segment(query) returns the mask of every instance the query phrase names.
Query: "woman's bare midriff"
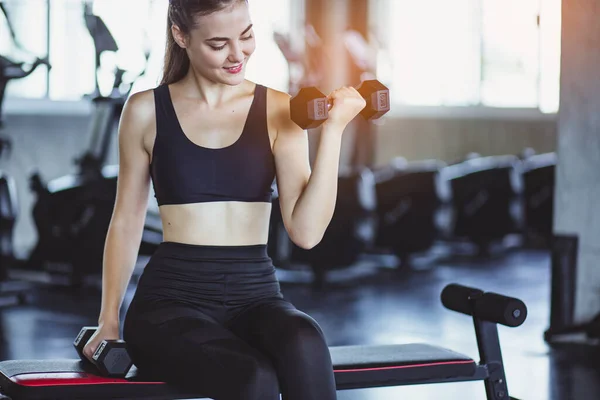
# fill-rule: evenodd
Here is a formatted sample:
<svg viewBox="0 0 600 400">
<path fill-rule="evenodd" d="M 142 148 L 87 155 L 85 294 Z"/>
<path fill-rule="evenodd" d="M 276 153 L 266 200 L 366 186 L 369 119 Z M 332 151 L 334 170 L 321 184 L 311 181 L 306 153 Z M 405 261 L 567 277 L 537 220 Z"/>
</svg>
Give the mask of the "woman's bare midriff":
<svg viewBox="0 0 600 400">
<path fill-rule="evenodd" d="M 160 211 L 163 228 L 163 241 L 199 245 L 211 245 L 234 246 L 266 244 L 268 239 L 271 204 L 264 202 L 242 202 L 229 201 L 174 205 L 161 205 Z"/>
</svg>

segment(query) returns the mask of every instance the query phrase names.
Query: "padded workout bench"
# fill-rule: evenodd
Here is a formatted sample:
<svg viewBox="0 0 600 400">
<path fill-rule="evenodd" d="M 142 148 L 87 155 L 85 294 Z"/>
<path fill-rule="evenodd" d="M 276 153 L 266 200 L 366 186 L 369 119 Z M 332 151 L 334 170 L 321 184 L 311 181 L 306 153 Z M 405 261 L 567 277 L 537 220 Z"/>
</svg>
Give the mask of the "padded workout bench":
<svg viewBox="0 0 600 400">
<path fill-rule="evenodd" d="M 527 309 L 524 303 L 517 299 L 454 284 L 445 287 L 441 295 L 441 301 L 446 308 L 472 316 L 478 345 L 480 361 L 476 362 L 469 357 L 444 348 L 426 344 L 406 344 L 338 346 L 330 347 L 336 382 L 337 390 L 433 383 L 483 381 L 488 400 L 505 400 L 509 397 L 497 328 L 497 324 L 513 327 L 520 326 L 526 319 Z M 0 398 L 17 400 L 66 399 L 143 399 L 150 400 L 203 398 L 202 393 L 186 393 L 161 382 L 145 380 L 134 365 L 124 380 L 102 377 L 93 368 L 79 360 L 13 360 L 0 362 Z"/>
</svg>

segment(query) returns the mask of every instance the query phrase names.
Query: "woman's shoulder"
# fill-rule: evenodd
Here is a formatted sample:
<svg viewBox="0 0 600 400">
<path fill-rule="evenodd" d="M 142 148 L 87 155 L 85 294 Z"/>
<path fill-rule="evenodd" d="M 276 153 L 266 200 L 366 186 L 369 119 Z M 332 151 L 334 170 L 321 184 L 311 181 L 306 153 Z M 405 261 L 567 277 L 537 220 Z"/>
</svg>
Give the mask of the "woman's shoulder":
<svg viewBox="0 0 600 400">
<path fill-rule="evenodd" d="M 154 97 L 153 93 L 154 89 L 141 90 L 130 95 L 125 103 L 121 117 L 121 122 L 124 127 L 127 127 L 126 131 L 137 132 L 143 135 L 147 130 L 153 126 L 155 119 L 155 110 Z"/>
<path fill-rule="evenodd" d="M 260 84 L 262 86 L 264 86 L 267 94 L 268 98 L 272 99 L 278 104 L 281 102 L 288 103 L 291 96 L 287 93 L 283 91 L 273 88 L 269 86 Z"/>
<path fill-rule="evenodd" d="M 130 117 L 135 119 L 139 122 L 146 121 L 149 119 L 153 119 L 155 114 L 154 89 L 151 88 L 131 94 L 127 100 L 123 111 L 128 113 Z"/>
<path fill-rule="evenodd" d="M 289 112 L 289 103 L 291 96 L 287 93 L 283 91 L 264 85 L 260 85 L 265 87 L 267 102 L 267 106 L 268 112 L 270 116 L 285 116 L 286 112 L 290 113 Z"/>
<path fill-rule="evenodd" d="M 300 128 L 292 122 L 290 110 L 290 100 L 292 96 L 284 91 L 269 87 L 267 87 L 267 115 L 269 126 L 273 128 L 277 132 L 285 132 L 298 133 Z"/>
<path fill-rule="evenodd" d="M 289 117 L 289 106 L 290 96 L 284 92 L 271 87 L 266 86 L 266 104 L 268 125 L 276 131 L 279 131 Z"/>
<path fill-rule="evenodd" d="M 126 105 L 128 105 L 130 109 L 133 109 L 137 111 L 140 111 L 145 109 L 154 108 L 154 92 L 155 88 L 151 88 L 136 92 L 130 95 L 127 100 Z"/>
</svg>

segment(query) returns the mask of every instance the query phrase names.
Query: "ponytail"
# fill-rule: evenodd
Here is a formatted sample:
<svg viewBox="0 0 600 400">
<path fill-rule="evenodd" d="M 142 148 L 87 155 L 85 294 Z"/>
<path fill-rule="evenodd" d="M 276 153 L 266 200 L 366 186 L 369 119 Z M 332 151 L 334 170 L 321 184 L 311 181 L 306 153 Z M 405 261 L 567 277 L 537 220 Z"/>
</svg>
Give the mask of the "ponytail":
<svg viewBox="0 0 600 400">
<path fill-rule="evenodd" d="M 186 51 L 177 44 L 174 39 L 171 31 L 172 23 L 170 18 L 168 18 L 167 25 L 167 39 L 165 52 L 164 65 L 163 69 L 164 73 L 160 85 L 169 85 L 183 79 L 187 73 L 190 65 L 190 61 Z"/>
</svg>

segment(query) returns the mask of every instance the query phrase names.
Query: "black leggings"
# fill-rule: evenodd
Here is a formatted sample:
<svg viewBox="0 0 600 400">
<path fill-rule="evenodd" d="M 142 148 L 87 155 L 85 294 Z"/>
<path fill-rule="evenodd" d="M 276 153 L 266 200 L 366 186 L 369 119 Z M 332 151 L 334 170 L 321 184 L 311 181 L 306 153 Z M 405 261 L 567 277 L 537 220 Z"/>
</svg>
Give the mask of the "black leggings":
<svg viewBox="0 0 600 400">
<path fill-rule="evenodd" d="M 284 299 L 265 245 L 245 246 L 200 246 L 169 242 L 163 242 L 149 261 L 141 277 L 124 322 L 124 338 L 136 366 L 145 377 L 166 382 L 184 390 L 190 390 L 215 400 L 278 400 L 281 392 L 283 400 L 336 400 L 335 383 L 330 355 L 323 332 L 315 320 Z"/>
</svg>

